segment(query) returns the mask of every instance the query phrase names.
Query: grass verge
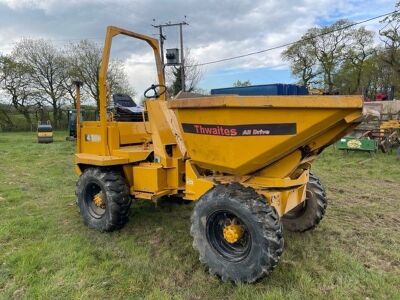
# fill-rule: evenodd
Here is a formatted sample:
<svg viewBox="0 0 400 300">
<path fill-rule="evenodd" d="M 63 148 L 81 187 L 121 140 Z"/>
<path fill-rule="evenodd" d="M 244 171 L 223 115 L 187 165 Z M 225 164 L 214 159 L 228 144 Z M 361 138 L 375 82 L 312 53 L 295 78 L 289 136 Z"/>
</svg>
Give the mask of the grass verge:
<svg viewBox="0 0 400 300">
<path fill-rule="evenodd" d="M 80 298 L 215 299 L 266 299 L 289 298 L 301 299 L 318 298 L 398 298 L 400 294 L 400 164 L 393 155 L 379 154 L 370 158 L 367 154 L 357 153 L 346 156 L 332 148 L 326 150 L 312 168 L 319 175 L 327 190 L 329 205 L 325 218 L 315 230 L 302 234 L 285 232 L 285 251 L 277 268 L 273 273 L 256 284 L 236 286 L 209 275 L 193 249 L 189 229 L 192 206 L 164 202 L 158 207 L 146 202 L 136 202 L 131 210 L 131 220 L 123 230 L 109 234 L 103 234 L 87 228 L 82 223 L 75 202 L 74 192 L 76 177 L 73 171 L 73 143 L 64 141 L 65 133 L 56 132 L 54 144 L 36 144 L 35 133 L 0 133 L 0 275 L 0 298 Z"/>
</svg>

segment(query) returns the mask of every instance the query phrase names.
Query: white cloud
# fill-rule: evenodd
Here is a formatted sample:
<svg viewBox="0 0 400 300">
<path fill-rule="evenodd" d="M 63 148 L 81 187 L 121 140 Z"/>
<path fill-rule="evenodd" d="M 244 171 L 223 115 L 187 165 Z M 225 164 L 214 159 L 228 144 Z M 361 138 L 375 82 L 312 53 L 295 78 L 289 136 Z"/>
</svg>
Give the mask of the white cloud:
<svg viewBox="0 0 400 300">
<path fill-rule="evenodd" d="M 0 50 L 6 52 L 10 50 L 13 42 L 24 36 L 52 38 L 58 40 L 74 38 L 98 38 L 100 43 L 104 40 L 105 27 L 110 24 L 128 28 L 141 33 L 153 34 L 157 31 L 150 26 L 154 17 L 156 22 L 179 21 L 186 14 L 190 25 L 185 27 L 185 45 L 191 49 L 191 54 L 197 62 L 206 62 L 269 48 L 296 40 L 309 28 L 319 23 L 329 24 L 338 19 L 346 16 L 353 20 L 359 20 L 390 11 L 394 8 L 395 0 L 281 0 L 277 1 L 253 0 L 205 0 L 201 1 L 189 0 L 172 0 L 166 1 L 146 0 L 0 0 Z M 130 44 L 123 41 L 114 47 L 114 53 L 126 60 L 126 69 L 134 86 L 138 91 L 154 82 L 155 76 L 153 58 L 147 55 L 143 47 L 133 49 Z M 214 73 L 218 70 L 235 70 L 257 68 L 270 68 L 281 69 L 287 67 L 280 57 L 281 49 L 239 59 L 208 66 L 203 69 Z M 167 29 L 166 33 L 167 37 L 166 48 L 178 47 L 177 29 Z M 368 28 L 378 28 L 375 24 Z M 59 40 L 58 44 L 65 43 Z"/>
<path fill-rule="evenodd" d="M 125 60 L 125 70 L 129 78 L 129 82 L 135 90 L 136 93 L 135 100 L 140 100 L 142 97 L 145 89 L 158 82 L 157 77 L 157 73 L 154 60 L 154 56 L 150 53 L 146 54 L 140 55 L 133 54 Z"/>
<path fill-rule="evenodd" d="M 59 9 L 63 9 L 71 7 L 75 7 L 84 4 L 95 4 L 103 1 L 89 0 L 71 0 L 67 1 L 51 0 L 0 0 L 0 4 L 5 4 L 10 8 L 14 10 L 22 10 L 26 9 L 33 10 L 41 10 L 47 13 L 53 12 Z"/>
</svg>

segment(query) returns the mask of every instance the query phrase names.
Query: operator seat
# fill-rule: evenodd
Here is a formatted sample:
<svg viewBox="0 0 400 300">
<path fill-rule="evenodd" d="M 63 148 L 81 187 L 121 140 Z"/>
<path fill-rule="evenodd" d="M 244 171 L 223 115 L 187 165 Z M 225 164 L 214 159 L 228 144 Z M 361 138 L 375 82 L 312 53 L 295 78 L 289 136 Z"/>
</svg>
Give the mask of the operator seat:
<svg viewBox="0 0 400 300">
<path fill-rule="evenodd" d="M 144 109 L 142 106 L 138 106 L 129 95 L 123 94 L 113 94 L 113 104 L 114 120 L 122 122 L 143 122 L 143 115 Z M 145 116 L 146 120 L 148 118 Z"/>
</svg>

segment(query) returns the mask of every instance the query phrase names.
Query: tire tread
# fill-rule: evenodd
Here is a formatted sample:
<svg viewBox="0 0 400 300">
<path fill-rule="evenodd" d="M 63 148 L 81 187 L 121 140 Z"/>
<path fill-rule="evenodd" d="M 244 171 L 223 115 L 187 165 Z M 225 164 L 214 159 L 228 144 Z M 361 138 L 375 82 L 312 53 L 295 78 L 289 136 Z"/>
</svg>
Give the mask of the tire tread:
<svg viewBox="0 0 400 300">
<path fill-rule="evenodd" d="M 225 184 L 218 185 L 202 197 L 196 205 L 191 218 L 192 223 L 190 232 L 193 239 L 193 246 L 199 253 L 199 260 L 204 264 L 208 265 L 210 274 L 219 276 L 224 281 L 232 280 L 236 283 L 243 282 L 251 283 L 268 274 L 275 268 L 283 251 L 283 247 L 284 243 L 282 226 L 280 222 L 279 217 L 275 209 L 267 204 L 265 198 L 253 189 L 237 183 Z M 260 256 L 261 265 L 254 267 L 254 271 L 248 274 L 229 273 L 228 268 L 223 268 L 217 269 L 212 267 L 213 264 L 210 262 L 207 253 L 202 251 L 203 247 L 199 243 L 203 240 L 199 237 L 201 234 L 197 225 L 196 220 L 200 217 L 198 214 L 199 207 L 211 204 L 221 198 L 232 198 L 236 199 L 242 204 L 244 208 L 251 212 L 258 225 L 262 230 L 262 253 Z"/>
<path fill-rule="evenodd" d="M 110 232 L 122 228 L 129 220 L 128 215 L 131 204 L 131 200 L 128 188 L 124 178 L 118 171 L 98 168 L 87 168 L 79 178 L 76 184 L 76 189 L 77 203 L 85 224 L 92 228 L 102 231 Z M 107 200 L 108 211 L 103 218 L 106 218 L 101 222 L 94 222 L 93 217 L 87 212 L 87 208 L 82 197 L 86 181 L 91 178 L 95 178 L 102 183 Z"/>
</svg>

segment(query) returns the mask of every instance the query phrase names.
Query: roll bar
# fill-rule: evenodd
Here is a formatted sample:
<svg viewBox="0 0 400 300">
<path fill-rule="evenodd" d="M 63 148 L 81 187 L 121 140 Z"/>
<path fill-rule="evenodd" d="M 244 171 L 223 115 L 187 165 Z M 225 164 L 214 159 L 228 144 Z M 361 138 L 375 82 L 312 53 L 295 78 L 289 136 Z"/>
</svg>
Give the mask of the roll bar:
<svg viewBox="0 0 400 300">
<path fill-rule="evenodd" d="M 101 133 L 102 155 L 109 155 L 107 139 L 107 74 L 112 42 L 112 38 L 120 34 L 124 35 L 147 42 L 153 50 L 156 63 L 158 79 L 158 84 L 165 85 L 165 81 L 163 69 L 161 61 L 159 43 L 158 45 L 158 40 L 149 36 L 113 26 L 108 26 L 106 36 L 104 43 L 103 54 L 101 61 L 99 80 L 99 101 L 100 121 Z M 157 98 L 160 100 L 166 100 L 165 94 Z"/>
<path fill-rule="evenodd" d="M 106 126 L 107 118 L 106 112 L 107 110 L 107 103 L 106 99 L 107 95 L 107 88 L 106 83 L 108 67 L 111 49 L 112 41 L 113 37 L 121 34 L 127 36 L 141 40 L 146 41 L 150 45 L 153 50 L 155 58 L 159 83 L 160 85 L 165 85 L 164 73 L 163 73 L 158 40 L 149 36 L 137 33 L 113 26 L 108 26 L 104 45 L 102 58 L 99 76 L 99 101 L 100 119 L 101 127 Z M 160 96 L 159 100 L 165 100 L 165 94 Z"/>
</svg>

